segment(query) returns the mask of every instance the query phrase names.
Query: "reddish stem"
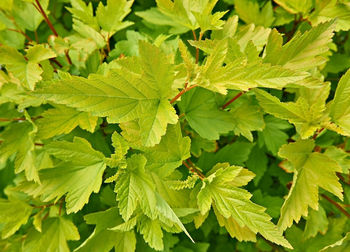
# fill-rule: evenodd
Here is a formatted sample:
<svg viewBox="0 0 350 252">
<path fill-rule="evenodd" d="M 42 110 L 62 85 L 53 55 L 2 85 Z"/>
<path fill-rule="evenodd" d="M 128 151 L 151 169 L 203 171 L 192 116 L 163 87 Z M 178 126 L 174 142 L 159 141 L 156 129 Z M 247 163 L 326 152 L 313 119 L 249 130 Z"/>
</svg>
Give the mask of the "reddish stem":
<svg viewBox="0 0 350 252">
<path fill-rule="evenodd" d="M 37 6 L 45 21 L 48 25 L 51 30 L 56 37 L 58 37 L 58 34 L 51 22 L 48 18 L 48 17 L 42 7 L 39 1 L 40 0 L 35 0 Z"/>
<path fill-rule="evenodd" d="M 109 54 L 111 50 L 110 47 L 110 40 L 109 42 L 110 38 L 108 33 L 107 38 L 106 44 L 107 46 L 107 50 Z"/>
<path fill-rule="evenodd" d="M 30 42 L 34 41 L 25 33 L 23 31 L 9 28 L 7 30 L 19 33 L 25 37 L 29 42 Z"/>
<path fill-rule="evenodd" d="M 313 136 L 312 139 L 315 140 L 322 131 L 326 129 L 324 128 L 320 128 L 322 129 L 317 130 Z"/>
<path fill-rule="evenodd" d="M 174 103 L 175 101 L 185 93 L 190 90 L 197 86 L 198 85 L 193 85 L 189 87 L 187 87 L 185 88 L 180 91 L 175 97 L 170 100 L 170 104 Z"/>
<path fill-rule="evenodd" d="M 3 122 L 18 121 L 23 121 L 27 119 L 24 117 L 20 117 L 22 118 L 10 118 L 12 119 L 6 118 L 0 118 L 0 121 Z M 41 116 L 36 116 L 38 117 L 34 117 L 30 119 L 33 120 L 33 121 L 38 119 L 43 117 Z"/>
<path fill-rule="evenodd" d="M 201 180 L 205 179 L 205 176 L 197 169 L 192 165 L 187 164 L 186 161 L 183 161 L 183 163 L 187 168 L 189 171 L 197 175 Z M 187 161 L 191 162 L 193 164 L 189 159 Z"/>
<path fill-rule="evenodd" d="M 51 61 L 61 68 L 62 68 L 62 64 L 55 59 L 53 58 L 51 58 L 50 61 Z"/>
<path fill-rule="evenodd" d="M 67 50 L 65 50 L 65 56 L 67 60 L 67 61 L 71 66 L 72 64 L 72 63 L 71 59 L 69 55 L 69 51 Z"/>
<path fill-rule="evenodd" d="M 345 179 L 338 171 L 336 174 L 340 180 L 349 185 L 350 185 L 350 182 L 345 180 Z"/>
<path fill-rule="evenodd" d="M 37 10 L 41 13 L 45 21 L 48 25 L 50 29 L 57 38 L 59 36 L 53 25 L 46 14 L 41 5 L 39 1 L 40 0 L 35 0 L 36 4 L 33 3 L 33 4 Z M 67 59 L 67 61 L 71 66 L 72 64 L 72 62 L 68 53 L 68 50 L 65 50 L 65 55 Z"/>
<path fill-rule="evenodd" d="M 347 212 L 343 207 L 333 200 L 326 195 L 325 194 L 321 194 L 322 197 L 332 204 L 346 216 L 349 218 L 350 218 L 350 213 Z"/>
<path fill-rule="evenodd" d="M 232 103 L 246 92 L 244 91 L 239 92 L 235 97 L 234 97 L 222 106 L 222 109 L 224 109 Z"/>
</svg>

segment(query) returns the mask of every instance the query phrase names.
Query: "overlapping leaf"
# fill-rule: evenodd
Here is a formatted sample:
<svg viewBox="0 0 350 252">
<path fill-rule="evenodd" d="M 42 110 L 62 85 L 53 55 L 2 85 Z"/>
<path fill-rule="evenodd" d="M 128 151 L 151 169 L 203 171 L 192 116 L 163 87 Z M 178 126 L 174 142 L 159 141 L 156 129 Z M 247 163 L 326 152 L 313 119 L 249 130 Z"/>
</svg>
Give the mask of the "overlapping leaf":
<svg viewBox="0 0 350 252">
<path fill-rule="evenodd" d="M 67 213 L 77 212 L 87 203 L 92 192 L 98 192 L 102 182 L 102 175 L 106 167 L 103 154 L 93 149 L 88 141 L 82 138 L 75 137 L 73 142 L 59 141 L 50 143 L 46 148 L 49 153 L 64 161 L 53 168 L 41 170 L 39 174 L 41 181 L 41 185 L 24 185 L 23 190 L 35 197 L 39 196 L 43 201 L 58 200 L 63 196 L 66 195 L 67 209 Z"/>
<path fill-rule="evenodd" d="M 10 200 L 0 199 L 0 223 L 1 239 L 5 239 L 9 237 L 15 233 L 22 225 L 27 223 L 28 219 L 29 218 L 33 208 L 24 202 L 19 200 Z"/>
<path fill-rule="evenodd" d="M 21 82 L 23 86 L 34 91 L 35 85 L 38 81 L 42 80 L 41 76 L 44 70 L 40 67 L 39 63 L 43 61 L 56 56 L 54 52 L 50 49 L 46 48 L 42 45 L 37 45 L 30 48 L 27 51 L 26 58 L 21 54 L 14 48 L 8 46 L 2 45 L 0 48 L 0 64 L 5 64 L 8 70 L 8 71 L 12 72 L 14 76 L 18 78 Z"/>
<path fill-rule="evenodd" d="M 218 212 L 225 218 L 232 218 L 236 221 L 240 228 L 245 228 L 255 233 L 259 232 L 263 236 L 267 239 L 278 244 L 291 248 L 290 244 L 283 238 L 282 234 L 274 224 L 270 221 L 271 217 L 264 212 L 265 208 L 255 204 L 249 200 L 251 198 L 251 194 L 245 190 L 239 188 L 234 184 L 231 183 L 243 168 L 235 166 L 231 166 L 227 163 L 223 163 L 215 166 L 208 177 L 204 179 L 199 193 L 197 197 L 197 202 L 200 210 L 203 215 L 209 211 L 212 205 L 214 205 Z M 248 231 L 249 236 L 251 236 Z"/>
<path fill-rule="evenodd" d="M 279 118 L 287 120 L 295 125 L 297 131 L 303 139 L 307 138 L 313 135 L 315 131 L 327 123 L 329 119 L 326 113 L 326 106 L 325 102 L 329 94 L 329 85 L 325 84 L 324 86 L 313 88 L 300 88 L 300 95 L 296 101 L 297 102 L 282 102 L 276 97 L 263 90 L 255 89 L 254 91 L 259 102 L 259 103 L 265 111 Z"/>
<path fill-rule="evenodd" d="M 53 217 L 55 218 L 50 218 L 43 223 L 43 228 L 42 232 L 39 232 L 33 228 L 28 234 L 25 240 L 23 247 L 24 251 L 33 252 L 53 252 L 57 251 L 64 252 L 69 252 L 70 250 L 67 241 L 72 240 L 79 240 L 80 236 L 77 227 L 69 220 L 62 217 Z"/>
<path fill-rule="evenodd" d="M 283 230 L 291 226 L 294 221 L 298 222 L 301 216 L 308 216 L 308 208 L 310 207 L 316 210 L 318 209 L 318 191 L 320 187 L 330 192 L 338 197 L 338 198 L 343 199 L 342 191 L 343 191 L 342 187 L 335 172 L 341 172 L 341 167 L 334 161 L 324 154 L 313 152 L 315 145 L 313 140 L 302 140 L 282 146 L 278 154 L 283 158 L 285 158 L 293 164 L 294 170 L 293 184 L 283 205 L 281 211 L 281 216 L 278 225 Z"/>
<path fill-rule="evenodd" d="M 140 57 L 136 58 L 134 64 L 131 69 L 124 67 L 111 71 L 110 76 L 92 75 L 87 79 L 80 77 L 72 77 L 68 79 L 53 82 L 42 89 L 37 91 L 38 95 L 58 104 L 64 104 L 75 108 L 81 111 L 85 111 L 97 116 L 106 116 L 110 122 L 126 123 L 132 121 L 140 126 L 139 135 L 142 145 L 148 146 L 152 146 L 159 143 L 161 136 L 165 134 L 167 123 L 175 124 L 178 119 L 173 108 L 168 101 L 173 93 L 171 88 L 173 83 L 174 76 L 173 69 L 166 56 L 160 49 L 145 42 L 140 42 Z"/>
<path fill-rule="evenodd" d="M 79 125 L 83 129 L 93 132 L 96 126 L 98 117 L 94 116 L 91 116 L 90 113 L 77 111 L 75 109 L 64 106 L 57 106 L 56 108 L 45 111 L 41 116 L 43 117 L 36 121 L 38 128 L 38 137 L 44 139 L 52 137 L 58 135 L 62 134 L 66 134 L 70 132 Z"/>
<path fill-rule="evenodd" d="M 287 43 L 282 46 L 283 40 L 281 35 L 275 30 L 272 31 L 268 40 L 264 61 L 276 65 L 281 65 L 288 69 L 301 70 L 307 70 L 321 65 L 326 62 L 326 58 L 323 55 L 329 51 L 329 44 L 331 43 L 331 39 L 333 35 L 334 25 L 334 21 L 322 23 L 315 27 L 314 27 L 302 34 L 298 33 Z"/>
</svg>

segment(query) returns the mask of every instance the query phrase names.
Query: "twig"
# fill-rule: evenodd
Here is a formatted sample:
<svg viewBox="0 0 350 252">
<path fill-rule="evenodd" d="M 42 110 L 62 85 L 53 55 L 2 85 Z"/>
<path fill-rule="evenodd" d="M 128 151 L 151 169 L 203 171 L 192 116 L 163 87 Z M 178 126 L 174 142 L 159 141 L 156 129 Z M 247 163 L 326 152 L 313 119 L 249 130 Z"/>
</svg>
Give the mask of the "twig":
<svg viewBox="0 0 350 252">
<path fill-rule="evenodd" d="M 350 185 L 350 182 L 345 180 L 345 179 L 338 171 L 336 174 L 340 180 L 349 185 Z"/>
<path fill-rule="evenodd" d="M 106 46 L 107 44 L 107 50 L 109 54 L 111 50 L 110 47 L 110 43 L 109 39 L 110 41 L 109 32 L 107 35 Z"/>
<path fill-rule="evenodd" d="M 190 159 L 185 160 L 187 161 L 183 161 L 183 163 L 189 170 L 191 172 L 197 175 L 201 180 L 205 179 L 205 175 L 195 167 L 195 166 Z M 188 162 L 189 164 L 186 163 Z"/>
<path fill-rule="evenodd" d="M 37 206 L 32 204 L 30 204 L 31 207 L 36 208 L 45 208 L 50 207 L 56 205 L 55 203 L 49 203 L 51 204 Z"/>
<path fill-rule="evenodd" d="M 47 218 L 49 215 L 50 211 L 47 211 L 47 212 L 43 218 L 42 219 L 43 222 L 46 218 L 47 220 Z"/>
<path fill-rule="evenodd" d="M 40 0 L 35 0 L 35 2 L 36 4 L 33 3 L 33 4 L 37 10 L 41 13 L 45 21 L 48 25 L 50 29 L 57 38 L 59 36 L 56 30 L 46 14 L 41 5 L 39 1 Z M 72 64 L 72 62 L 68 53 L 68 50 L 65 50 L 65 55 L 67 59 L 67 61 L 71 66 Z"/>
<path fill-rule="evenodd" d="M 61 68 L 63 67 L 61 63 L 56 60 L 55 58 L 51 58 L 50 61 L 54 63 Z"/>
<path fill-rule="evenodd" d="M 326 129 L 324 128 L 320 128 L 322 129 L 317 130 L 313 136 L 312 139 L 315 140 L 322 131 Z"/>
<path fill-rule="evenodd" d="M 222 106 L 222 109 L 224 109 L 232 103 L 246 92 L 244 91 L 239 92 L 235 97 L 234 97 Z"/>
<path fill-rule="evenodd" d="M 44 146 L 44 144 L 40 143 L 34 143 L 35 146 Z M 0 140 L 0 144 L 2 144 L 4 141 L 5 140 Z"/>
<path fill-rule="evenodd" d="M 175 101 L 185 93 L 190 90 L 194 88 L 195 87 L 197 87 L 197 85 L 193 85 L 189 87 L 186 87 L 179 92 L 175 97 L 170 100 L 170 104 L 174 103 Z"/>
<path fill-rule="evenodd" d="M 39 43 L 39 39 L 38 34 L 36 29 L 34 32 L 36 42 Z"/>
<path fill-rule="evenodd" d="M 0 122 L 4 122 L 19 121 L 23 121 L 27 119 L 24 117 L 20 117 L 22 118 L 0 118 Z M 33 120 L 33 121 L 38 119 L 43 117 L 41 116 L 36 116 L 38 117 L 34 117 L 30 119 Z"/>
<path fill-rule="evenodd" d="M 197 39 L 197 38 L 196 34 L 194 30 L 192 30 L 192 33 L 195 41 L 199 41 L 202 39 L 203 35 L 204 34 L 200 32 L 198 40 Z M 200 48 L 196 47 L 196 64 L 198 64 L 199 58 L 199 49 Z"/>
<path fill-rule="evenodd" d="M 7 28 L 7 30 L 19 33 L 25 37 L 29 42 L 30 42 L 34 41 L 25 33 L 23 31 L 10 28 Z"/>
<path fill-rule="evenodd" d="M 42 7 L 39 1 L 40 0 L 35 0 L 37 9 L 39 10 L 39 11 L 42 15 L 45 21 L 48 25 L 51 30 L 56 37 L 58 37 L 58 34 L 51 22 L 48 18 L 48 17 Z M 34 6 L 35 6 L 35 5 L 33 2 Z"/>
<path fill-rule="evenodd" d="M 61 216 L 62 209 L 64 200 L 64 199 L 63 197 L 60 201 L 59 210 L 59 216 Z"/>
<path fill-rule="evenodd" d="M 69 50 L 67 50 L 69 49 L 65 50 L 65 56 L 67 60 L 67 61 L 71 66 L 72 64 L 72 63 L 71 59 L 69 55 Z"/>
<path fill-rule="evenodd" d="M 350 213 L 349 213 L 339 204 L 330 198 L 326 195 L 325 194 L 321 194 L 322 197 L 332 204 L 339 210 L 347 217 L 350 218 Z"/>
</svg>

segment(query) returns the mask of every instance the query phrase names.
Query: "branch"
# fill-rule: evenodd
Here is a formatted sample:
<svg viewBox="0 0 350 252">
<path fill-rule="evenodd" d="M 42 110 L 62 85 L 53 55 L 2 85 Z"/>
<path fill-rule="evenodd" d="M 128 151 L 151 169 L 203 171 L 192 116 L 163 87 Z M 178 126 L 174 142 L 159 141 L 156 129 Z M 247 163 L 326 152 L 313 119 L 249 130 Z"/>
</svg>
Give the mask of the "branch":
<svg viewBox="0 0 350 252">
<path fill-rule="evenodd" d="M 45 21 L 48 25 L 51 30 L 56 37 L 58 37 L 58 34 L 51 22 L 48 18 L 48 17 L 42 7 L 39 1 L 40 0 L 35 0 L 36 4 L 36 5 L 33 3 L 37 8 L 42 15 Z"/>
<path fill-rule="evenodd" d="M 198 63 L 199 57 L 199 49 L 200 48 L 196 47 L 196 65 Z M 197 37 L 195 32 L 196 31 L 192 30 L 192 33 L 195 41 L 197 41 Z"/>
<path fill-rule="evenodd" d="M 350 185 L 350 182 L 349 181 L 345 181 L 347 180 L 340 174 L 342 173 L 337 172 L 336 174 L 340 180 L 344 182 L 345 184 Z"/>
<path fill-rule="evenodd" d="M 199 49 L 200 48 L 196 47 L 196 64 L 198 64 L 199 58 Z M 195 32 L 196 31 L 192 30 L 193 36 L 195 41 L 197 41 L 197 37 Z M 203 35 L 204 34 L 200 32 L 198 40 L 199 41 L 202 39 Z"/>
<path fill-rule="evenodd" d="M 322 131 L 326 129 L 324 128 L 320 128 L 322 129 L 317 130 L 313 136 L 312 139 L 315 140 Z"/>
<path fill-rule="evenodd" d="M 235 97 L 234 97 L 222 106 L 222 109 L 224 109 L 232 103 L 246 92 L 244 91 L 239 92 Z"/>
<path fill-rule="evenodd" d="M 197 87 L 197 85 L 193 85 L 189 87 L 185 86 L 185 88 L 180 91 L 175 97 L 170 100 L 170 104 L 174 103 L 175 101 L 185 93 L 190 90 L 194 88 L 195 87 Z"/>
<path fill-rule="evenodd" d="M 183 163 L 189 170 L 191 172 L 197 175 L 201 180 L 205 179 L 205 175 L 199 170 L 197 169 L 190 159 L 185 160 L 187 161 L 183 161 Z M 186 163 L 188 162 L 189 164 Z"/>
<path fill-rule="evenodd" d="M 349 213 L 339 204 L 330 198 L 326 195 L 325 194 L 321 194 L 322 197 L 332 204 L 339 210 L 347 217 L 350 219 L 350 213 Z"/>
<path fill-rule="evenodd" d="M 22 118 L 10 118 L 12 119 L 6 118 L 0 118 L 0 122 L 4 122 L 19 121 L 23 121 L 27 119 L 24 117 L 20 117 Z M 38 119 L 43 117 L 41 116 L 36 116 L 38 117 L 34 117 L 30 119 L 33 120 L 33 121 Z"/>
<path fill-rule="evenodd" d="M 44 146 L 44 144 L 40 143 L 34 143 L 35 146 Z M 4 141 L 5 140 L 0 140 L 0 144 L 2 144 Z"/>
<path fill-rule="evenodd" d="M 46 14 L 41 5 L 39 1 L 40 0 L 35 0 L 35 2 L 36 4 L 33 3 L 34 7 L 41 13 L 45 21 L 48 25 L 50 29 L 57 38 L 59 36 L 53 25 Z M 67 61 L 71 66 L 72 64 L 72 62 L 68 53 L 68 50 L 65 50 L 65 55 L 67 59 Z"/>
<path fill-rule="evenodd" d="M 30 42 L 34 41 L 25 33 L 23 31 L 10 28 L 7 28 L 8 31 L 11 31 L 19 33 L 25 37 L 29 42 Z"/>
</svg>

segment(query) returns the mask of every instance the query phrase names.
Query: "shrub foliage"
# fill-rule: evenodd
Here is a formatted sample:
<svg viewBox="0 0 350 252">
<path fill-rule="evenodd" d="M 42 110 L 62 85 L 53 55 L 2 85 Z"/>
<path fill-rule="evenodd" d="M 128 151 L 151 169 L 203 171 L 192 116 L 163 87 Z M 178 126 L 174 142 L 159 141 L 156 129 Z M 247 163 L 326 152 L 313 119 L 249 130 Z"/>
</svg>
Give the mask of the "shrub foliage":
<svg viewBox="0 0 350 252">
<path fill-rule="evenodd" d="M 134 0 L 0 0 L 0 251 L 62 252 L 69 251 L 129 252 L 138 251 L 293 251 L 345 251 L 350 248 L 350 157 L 350 70 L 350 41 L 347 34 L 350 29 L 350 2 L 346 0 Z"/>
</svg>

